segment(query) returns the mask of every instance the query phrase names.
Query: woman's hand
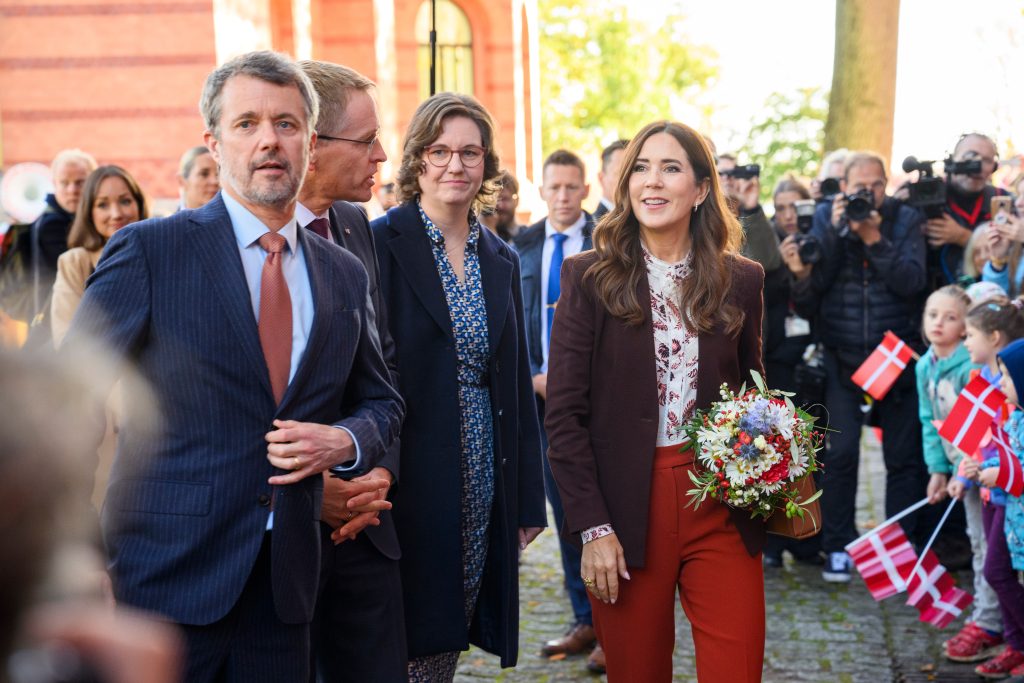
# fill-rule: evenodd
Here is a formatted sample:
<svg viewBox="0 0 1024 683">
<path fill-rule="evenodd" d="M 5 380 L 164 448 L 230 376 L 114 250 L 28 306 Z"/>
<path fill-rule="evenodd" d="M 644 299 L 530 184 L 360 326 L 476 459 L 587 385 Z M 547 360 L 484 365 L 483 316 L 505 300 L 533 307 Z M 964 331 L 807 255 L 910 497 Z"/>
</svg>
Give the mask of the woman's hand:
<svg viewBox="0 0 1024 683">
<path fill-rule="evenodd" d="M 947 496 L 946 488 L 948 483 L 948 475 L 937 472 L 931 474 L 927 488 L 927 494 L 929 503 L 934 504 L 944 500 Z"/>
<path fill-rule="evenodd" d="M 619 592 L 619 576 L 629 581 L 630 577 L 627 570 L 622 547 L 615 532 L 584 544 L 581 565 L 581 576 L 589 591 L 605 603 L 616 603 Z"/>
<path fill-rule="evenodd" d="M 803 263 L 799 255 L 799 246 L 795 235 L 789 235 L 784 239 L 779 248 L 783 260 L 789 269 L 798 279 L 802 279 L 808 276 L 811 271 L 811 267 Z"/>
<path fill-rule="evenodd" d="M 518 534 L 520 551 L 525 550 L 528 545 L 543 531 L 543 527 L 520 527 L 518 530 Z"/>
</svg>

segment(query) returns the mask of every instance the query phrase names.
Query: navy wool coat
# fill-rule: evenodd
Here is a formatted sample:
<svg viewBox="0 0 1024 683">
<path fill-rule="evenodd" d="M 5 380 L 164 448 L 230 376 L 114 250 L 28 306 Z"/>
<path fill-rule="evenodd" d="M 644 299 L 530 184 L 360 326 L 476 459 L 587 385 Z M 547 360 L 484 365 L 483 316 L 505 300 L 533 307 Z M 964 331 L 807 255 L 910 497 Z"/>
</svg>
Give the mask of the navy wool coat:
<svg viewBox="0 0 1024 683">
<path fill-rule="evenodd" d="M 546 527 L 539 433 L 526 345 L 518 258 L 510 247 L 485 229 L 478 244 L 490 342 L 489 383 L 493 419 L 495 490 L 487 558 L 475 615 L 469 630 L 465 624 L 461 530 L 461 453 L 456 351 L 449 311 L 424 224 L 414 203 L 405 203 L 371 223 L 380 270 L 381 288 L 396 349 L 400 392 L 408 406 L 401 434 L 401 480 L 393 491 L 393 515 L 402 551 L 401 565 L 409 658 L 465 649 L 471 643 L 500 656 L 502 667 L 515 665 L 518 648 L 518 527 Z"/>
</svg>

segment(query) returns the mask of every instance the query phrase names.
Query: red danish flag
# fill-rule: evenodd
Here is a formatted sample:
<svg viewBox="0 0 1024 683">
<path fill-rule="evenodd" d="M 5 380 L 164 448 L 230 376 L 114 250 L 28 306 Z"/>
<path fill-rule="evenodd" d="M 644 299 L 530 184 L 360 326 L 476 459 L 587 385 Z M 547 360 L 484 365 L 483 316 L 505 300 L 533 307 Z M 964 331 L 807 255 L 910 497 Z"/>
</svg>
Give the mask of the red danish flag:
<svg viewBox="0 0 1024 683">
<path fill-rule="evenodd" d="M 1001 413 L 1001 408 L 1006 398 L 997 387 L 979 375 L 970 381 L 961 392 L 948 416 L 939 430 L 939 435 L 965 453 L 972 453 L 977 449 L 993 422 Z"/>
<path fill-rule="evenodd" d="M 850 379 L 867 393 L 877 400 L 883 399 L 907 365 L 914 354 L 912 349 L 904 342 L 891 332 L 887 331 L 879 345 L 853 374 Z"/>
<path fill-rule="evenodd" d="M 1019 497 L 1024 493 L 1024 469 L 1019 459 L 1010 445 L 1010 439 L 997 420 L 992 423 L 992 443 L 997 449 L 999 461 L 999 469 L 996 481 L 996 485 L 1012 496 Z"/>
<path fill-rule="evenodd" d="M 891 523 L 853 542 L 846 548 L 863 579 L 867 588 L 875 600 L 879 601 L 903 591 L 906 587 L 906 581 L 917 560 L 917 555 L 899 524 Z"/>
<path fill-rule="evenodd" d="M 906 604 L 916 607 L 920 613 L 920 621 L 930 623 L 940 629 L 946 626 L 961 613 L 973 600 L 971 595 L 956 587 L 951 576 L 947 573 L 934 554 L 929 550 L 925 554 L 908 582 L 908 598 Z"/>
</svg>

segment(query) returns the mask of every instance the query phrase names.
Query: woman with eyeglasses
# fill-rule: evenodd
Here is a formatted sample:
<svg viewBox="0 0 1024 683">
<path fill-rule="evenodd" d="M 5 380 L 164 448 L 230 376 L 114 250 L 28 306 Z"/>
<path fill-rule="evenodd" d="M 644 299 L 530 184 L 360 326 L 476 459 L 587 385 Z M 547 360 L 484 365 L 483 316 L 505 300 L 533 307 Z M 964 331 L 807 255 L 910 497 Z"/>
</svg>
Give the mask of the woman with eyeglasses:
<svg viewBox="0 0 1024 683">
<path fill-rule="evenodd" d="M 442 92 L 421 103 L 409 126 L 397 179 L 399 205 L 371 223 L 380 269 L 380 280 L 397 357 L 399 388 L 408 408 L 401 435 L 401 476 L 392 496 L 394 518 L 402 550 L 401 564 L 410 681 L 452 681 L 460 652 L 472 643 L 501 657 L 501 666 L 514 666 L 518 649 L 518 555 L 546 524 L 539 437 L 525 338 L 518 258 L 508 245 L 478 223 L 477 210 L 494 204 L 499 167 L 491 117 L 475 98 Z"/>
</svg>

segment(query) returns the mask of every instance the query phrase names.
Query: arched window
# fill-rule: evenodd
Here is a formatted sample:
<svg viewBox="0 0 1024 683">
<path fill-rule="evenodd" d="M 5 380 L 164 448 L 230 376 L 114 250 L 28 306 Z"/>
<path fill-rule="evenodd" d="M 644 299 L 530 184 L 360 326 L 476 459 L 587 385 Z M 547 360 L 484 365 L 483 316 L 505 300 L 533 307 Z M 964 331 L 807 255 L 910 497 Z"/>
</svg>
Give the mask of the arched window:
<svg viewBox="0 0 1024 683">
<path fill-rule="evenodd" d="M 436 92 L 449 91 L 472 94 L 474 86 L 473 71 L 472 30 L 466 14 L 452 0 L 436 0 L 436 30 L 437 34 L 436 73 Z M 423 0 L 417 13 L 416 32 L 418 44 L 418 67 L 421 99 L 426 99 L 430 94 L 430 52 L 431 0 Z"/>
</svg>

